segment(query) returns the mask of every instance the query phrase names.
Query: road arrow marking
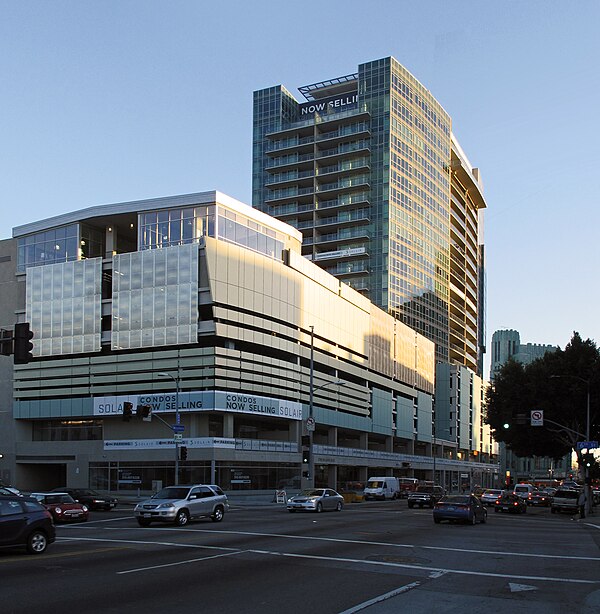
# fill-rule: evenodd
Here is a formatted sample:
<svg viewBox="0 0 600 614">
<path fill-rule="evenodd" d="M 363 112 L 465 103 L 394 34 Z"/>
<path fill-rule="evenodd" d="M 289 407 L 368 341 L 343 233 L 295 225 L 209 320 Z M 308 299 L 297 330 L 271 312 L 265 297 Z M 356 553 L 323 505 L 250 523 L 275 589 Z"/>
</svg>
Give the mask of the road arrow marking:
<svg viewBox="0 0 600 614">
<path fill-rule="evenodd" d="M 511 592 L 516 592 L 529 591 L 538 590 L 537 587 L 528 585 L 513 583 L 509 583 L 508 585 L 509 587 Z"/>
</svg>

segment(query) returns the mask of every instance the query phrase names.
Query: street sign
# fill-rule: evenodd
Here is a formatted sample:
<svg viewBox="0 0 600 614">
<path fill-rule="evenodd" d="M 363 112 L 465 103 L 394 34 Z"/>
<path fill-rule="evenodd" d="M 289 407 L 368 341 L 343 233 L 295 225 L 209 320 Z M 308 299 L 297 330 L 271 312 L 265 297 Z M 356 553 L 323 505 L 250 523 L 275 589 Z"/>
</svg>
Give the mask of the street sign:
<svg viewBox="0 0 600 614">
<path fill-rule="evenodd" d="M 306 421 L 306 430 L 310 432 L 315 430 L 316 423 L 314 418 L 312 417 L 308 417 Z"/>
<path fill-rule="evenodd" d="M 600 446 L 599 445 L 598 441 L 584 441 L 580 442 L 577 442 L 577 447 L 579 450 L 584 449 L 596 449 Z"/>
<path fill-rule="evenodd" d="M 182 433 L 174 433 L 173 439 L 175 442 L 180 441 L 182 441 L 183 437 Z"/>
<path fill-rule="evenodd" d="M 531 422 L 531 426 L 543 426 L 543 410 L 532 410 L 530 416 Z"/>
<path fill-rule="evenodd" d="M 176 433 L 180 433 L 184 431 L 185 430 L 185 426 L 184 425 L 176 424 L 175 425 L 171 425 L 172 430 Z"/>
</svg>

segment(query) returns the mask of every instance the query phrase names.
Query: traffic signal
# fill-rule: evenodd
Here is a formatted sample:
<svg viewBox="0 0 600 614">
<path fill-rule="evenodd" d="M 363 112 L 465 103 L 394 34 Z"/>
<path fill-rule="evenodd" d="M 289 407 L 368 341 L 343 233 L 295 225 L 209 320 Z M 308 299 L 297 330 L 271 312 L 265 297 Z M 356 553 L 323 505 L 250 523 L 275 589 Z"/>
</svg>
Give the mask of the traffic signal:
<svg viewBox="0 0 600 614">
<path fill-rule="evenodd" d="M 310 445 L 310 436 L 308 435 L 303 435 L 301 438 L 301 445 L 304 447 L 309 447 Z"/>
<path fill-rule="evenodd" d="M 152 417 L 152 409 L 151 405 L 145 404 L 141 406 L 141 415 L 143 420 L 146 421 L 151 421 Z"/>
<path fill-rule="evenodd" d="M 184 461 L 188 459 L 187 458 L 188 451 L 186 446 L 181 446 L 180 449 L 180 460 Z"/>
<path fill-rule="evenodd" d="M 9 356 L 13 354 L 13 335 L 12 331 L 8 330 L 0 329 L 0 354 L 2 355 Z"/>
<path fill-rule="evenodd" d="M 14 331 L 14 364 L 28 364 L 33 358 L 32 352 L 33 346 L 31 340 L 34 335 L 30 328 L 30 324 L 27 322 L 15 324 Z"/>
<path fill-rule="evenodd" d="M 302 453 L 302 463 L 305 464 L 309 464 L 310 462 L 310 451 L 308 450 L 303 450 Z"/>
<path fill-rule="evenodd" d="M 133 415 L 133 403 L 127 401 L 123 403 L 123 421 L 129 422 L 132 419 Z"/>
</svg>

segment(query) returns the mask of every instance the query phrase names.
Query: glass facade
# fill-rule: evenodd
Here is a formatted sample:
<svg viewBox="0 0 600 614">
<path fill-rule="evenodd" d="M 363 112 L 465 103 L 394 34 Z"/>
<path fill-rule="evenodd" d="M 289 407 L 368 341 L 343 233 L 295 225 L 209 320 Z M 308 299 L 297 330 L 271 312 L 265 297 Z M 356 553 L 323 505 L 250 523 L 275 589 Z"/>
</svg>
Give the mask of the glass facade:
<svg viewBox="0 0 600 614">
<path fill-rule="evenodd" d="M 202 236 L 207 236 L 230 242 L 274 258 L 280 258 L 285 242 L 284 235 L 238 212 L 219 205 L 204 206 L 179 209 L 160 210 L 139 214 L 139 250 L 145 250 L 193 243 L 197 243 Z"/>
<path fill-rule="evenodd" d="M 452 252 L 451 155 L 452 146 L 451 119 L 427 89 L 392 57 L 361 64 L 356 75 L 300 88 L 309 102 L 298 103 L 281 85 L 254 92 L 253 185 L 253 206 L 298 228 L 303 234 L 303 254 L 435 343 L 438 362 L 458 360 L 477 370 L 477 326 L 462 325 L 451 340 L 452 320 L 450 288 Z M 353 102 L 345 107 L 329 103 L 335 97 Z M 470 273 L 477 289 L 477 266 Z M 476 291 L 469 303 L 477 306 L 479 298 Z M 476 243 L 473 262 L 478 263 Z M 451 344 L 460 347 L 453 354 Z M 456 267 L 464 266 L 464 258 Z"/>
<path fill-rule="evenodd" d="M 26 318 L 34 332 L 33 345 L 33 355 L 38 356 L 46 356 L 93 352 L 99 352 L 101 348 L 101 292 L 102 258 L 91 259 L 29 268 L 27 272 L 26 287 Z"/>
<path fill-rule="evenodd" d="M 198 247 L 192 244 L 117 255 L 113 257 L 112 340 L 112 350 L 196 343 L 198 331 Z"/>
<path fill-rule="evenodd" d="M 102 256 L 104 249 L 104 236 L 102 231 L 83 224 L 70 224 L 19 238 L 17 242 L 17 272 L 24 272 L 28 267 L 52 264 Z"/>
<path fill-rule="evenodd" d="M 78 260 L 79 256 L 79 224 L 73 224 L 29 235 L 18 239 L 17 244 L 17 270 L 22 273 L 28 267 Z"/>
</svg>

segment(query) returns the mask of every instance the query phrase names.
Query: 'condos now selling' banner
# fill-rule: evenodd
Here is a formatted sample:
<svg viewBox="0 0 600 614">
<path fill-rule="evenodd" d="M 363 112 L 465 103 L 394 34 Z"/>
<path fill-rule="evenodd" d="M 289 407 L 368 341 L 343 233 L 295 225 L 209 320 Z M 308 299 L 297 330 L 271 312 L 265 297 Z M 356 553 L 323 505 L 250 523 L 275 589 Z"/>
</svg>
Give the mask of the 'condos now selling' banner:
<svg viewBox="0 0 600 614">
<path fill-rule="evenodd" d="M 200 391 L 191 392 L 148 394 L 114 396 L 94 398 L 94 416 L 121 415 L 123 411 L 123 403 L 131 402 L 134 408 L 138 405 L 150 405 L 154 413 L 174 413 L 177 409 L 177 404 L 180 413 L 212 411 L 234 412 L 259 415 L 265 415 L 298 421 L 302 420 L 302 404 L 297 402 L 240 393 L 233 393 L 221 391 Z"/>
</svg>

